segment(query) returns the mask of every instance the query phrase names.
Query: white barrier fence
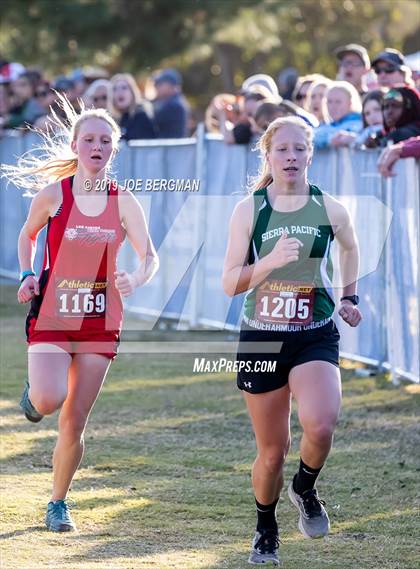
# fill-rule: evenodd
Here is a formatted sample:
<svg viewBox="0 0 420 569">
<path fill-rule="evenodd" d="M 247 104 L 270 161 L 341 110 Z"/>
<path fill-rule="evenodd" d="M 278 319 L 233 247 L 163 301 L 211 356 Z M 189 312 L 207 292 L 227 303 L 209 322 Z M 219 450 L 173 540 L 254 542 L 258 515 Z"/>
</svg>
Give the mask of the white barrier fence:
<svg viewBox="0 0 420 569">
<path fill-rule="evenodd" d="M 189 328 L 237 329 L 241 316 L 242 297 L 228 298 L 221 288 L 221 276 L 230 216 L 235 205 L 245 195 L 249 177 L 257 174 L 259 158 L 256 152 L 244 146 L 227 146 L 219 139 L 200 131 L 197 139 L 165 141 L 137 141 L 120 149 L 114 168 L 116 177 L 123 185 L 132 188 L 136 185 L 135 195 L 144 207 L 154 243 L 159 253 L 161 268 L 152 282 L 138 290 L 126 301 L 127 309 L 148 317 L 150 329 L 161 317 L 170 318 Z M 342 355 L 392 371 L 393 375 L 419 381 L 419 167 L 413 159 L 400 160 L 396 167 L 396 176 L 386 180 L 380 177 L 376 169 L 377 151 L 341 150 L 316 152 L 310 170 L 310 180 L 345 203 L 351 211 L 360 243 L 361 261 L 359 292 L 364 320 L 356 330 L 340 324 Z M 18 234 L 27 214 L 30 201 L 2 178 L 0 189 L 0 211 L 2 247 L 0 253 L 0 275 L 17 279 L 18 267 L 16 246 Z M 13 136 L 0 139 L 0 157 L 2 163 L 12 163 L 35 143 L 34 135 Z M 128 270 L 134 268 L 136 261 L 130 245 L 124 244 L 118 264 Z M 41 256 L 38 251 L 36 263 L 39 268 Z"/>
</svg>

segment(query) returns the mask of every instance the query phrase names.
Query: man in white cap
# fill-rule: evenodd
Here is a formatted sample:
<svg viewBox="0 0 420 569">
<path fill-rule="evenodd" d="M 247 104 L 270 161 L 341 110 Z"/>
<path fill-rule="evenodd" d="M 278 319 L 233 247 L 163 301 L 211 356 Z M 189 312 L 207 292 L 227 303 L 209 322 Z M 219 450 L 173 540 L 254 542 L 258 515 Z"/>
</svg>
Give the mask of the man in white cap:
<svg viewBox="0 0 420 569">
<path fill-rule="evenodd" d="M 370 62 L 368 52 L 363 46 L 356 44 L 346 44 L 348 45 L 338 47 L 334 52 L 338 61 L 339 69 L 337 79 L 347 81 L 353 85 L 357 90 L 361 97 L 368 91 L 364 83 L 364 76 L 370 71 Z"/>
<path fill-rule="evenodd" d="M 281 97 L 279 96 L 279 92 L 276 83 L 272 77 L 266 74 L 256 74 L 247 78 L 243 83 L 240 91 L 244 94 L 250 90 L 252 86 L 257 85 L 261 85 L 268 90 L 274 99 L 279 102 L 281 101 Z"/>
<path fill-rule="evenodd" d="M 22 64 L 14 62 L 10 62 L 3 58 L 3 54 L 0 52 L 0 83 L 10 83 L 14 81 L 21 75 L 25 72 L 25 68 Z"/>
</svg>

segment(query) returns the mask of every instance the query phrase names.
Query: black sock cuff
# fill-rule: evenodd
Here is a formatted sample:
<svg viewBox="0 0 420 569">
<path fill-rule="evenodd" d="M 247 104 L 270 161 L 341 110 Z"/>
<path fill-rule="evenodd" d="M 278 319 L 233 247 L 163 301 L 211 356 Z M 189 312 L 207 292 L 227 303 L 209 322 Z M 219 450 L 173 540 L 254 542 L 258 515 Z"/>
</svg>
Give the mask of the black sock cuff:
<svg viewBox="0 0 420 569">
<path fill-rule="evenodd" d="M 300 467 L 298 468 L 306 470 L 309 474 L 319 474 L 323 467 L 323 465 L 320 467 L 316 469 L 313 468 L 307 465 L 303 462 L 302 458 L 300 458 Z"/>
<path fill-rule="evenodd" d="M 268 512 L 275 509 L 277 505 L 279 498 L 275 499 L 273 503 L 268 505 L 264 505 L 259 503 L 255 497 L 255 501 L 257 509 L 262 512 Z"/>
</svg>

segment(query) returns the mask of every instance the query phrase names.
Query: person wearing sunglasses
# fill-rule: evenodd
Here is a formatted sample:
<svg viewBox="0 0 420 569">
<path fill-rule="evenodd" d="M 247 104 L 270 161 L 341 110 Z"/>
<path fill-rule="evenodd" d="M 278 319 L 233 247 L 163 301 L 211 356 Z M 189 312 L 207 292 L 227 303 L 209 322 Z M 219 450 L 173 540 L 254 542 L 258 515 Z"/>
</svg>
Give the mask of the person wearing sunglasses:
<svg viewBox="0 0 420 569">
<path fill-rule="evenodd" d="M 108 93 L 110 89 L 110 81 L 103 79 L 97 79 L 89 86 L 84 95 L 84 100 L 87 107 L 96 109 L 100 108 L 107 109 L 108 103 Z"/>
<path fill-rule="evenodd" d="M 50 81 L 45 80 L 41 80 L 37 85 L 35 89 L 34 96 L 38 103 L 45 111 L 47 113 L 49 112 L 49 108 L 53 103 L 55 99 L 54 93 L 51 89 Z"/>
<path fill-rule="evenodd" d="M 405 63 L 404 57 L 402 53 L 395 49 L 387 48 L 377 55 L 372 61 L 372 67 L 376 74 L 379 87 L 391 88 L 403 84 L 412 85 L 411 75 L 411 71 Z"/>
<path fill-rule="evenodd" d="M 316 73 L 310 75 L 300 76 L 297 81 L 294 90 L 292 94 L 292 101 L 300 107 L 304 109 L 308 110 L 308 101 L 307 97 L 309 89 L 312 83 L 317 80 L 323 77 L 322 75 Z"/>
</svg>

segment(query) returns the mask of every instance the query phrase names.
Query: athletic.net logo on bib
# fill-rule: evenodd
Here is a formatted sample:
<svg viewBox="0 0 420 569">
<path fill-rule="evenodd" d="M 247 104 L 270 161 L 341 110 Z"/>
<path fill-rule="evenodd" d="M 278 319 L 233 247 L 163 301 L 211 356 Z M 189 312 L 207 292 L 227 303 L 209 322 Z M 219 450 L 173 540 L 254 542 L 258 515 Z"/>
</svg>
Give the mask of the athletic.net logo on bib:
<svg viewBox="0 0 420 569">
<path fill-rule="evenodd" d="M 304 283 L 297 281 L 286 281 L 271 279 L 264 282 L 258 289 L 256 295 L 255 320 L 269 324 L 297 324 L 304 325 L 308 324 L 312 321 L 314 304 L 314 296 L 315 288 L 313 283 Z"/>
<path fill-rule="evenodd" d="M 104 317 L 106 308 L 106 293 L 107 281 L 96 281 L 81 279 L 70 279 L 56 278 L 56 316 L 61 318 L 80 317 L 87 318 L 100 317 Z"/>
</svg>

